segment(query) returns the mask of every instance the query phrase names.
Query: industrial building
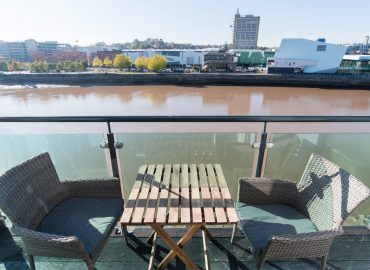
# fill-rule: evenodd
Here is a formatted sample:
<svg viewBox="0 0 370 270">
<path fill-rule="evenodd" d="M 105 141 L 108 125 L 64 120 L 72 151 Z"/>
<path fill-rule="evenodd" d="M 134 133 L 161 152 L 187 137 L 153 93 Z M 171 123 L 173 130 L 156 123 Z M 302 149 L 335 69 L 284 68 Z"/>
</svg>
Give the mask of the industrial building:
<svg viewBox="0 0 370 270">
<path fill-rule="evenodd" d="M 233 37 L 233 49 L 256 49 L 257 47 L 258 35 L 259 29 L 260 17 L 258 16 L 249 15 L 241 16 L 238 9 L 236 14 L 234 18 Z"/>
<path fill-rule="evenodd" d="M 347 49 L 346 46 L 327 43 L 322 39 L 315 41 L 304 39 L 283 39 L 280 46 L 276 52 L 274 57 L 268 59 L 268 73 L 296 73 L 300 72 L 307 73 L 335 73 L 338 69 L 341 63 L 343 57 Z"/>
</svg>

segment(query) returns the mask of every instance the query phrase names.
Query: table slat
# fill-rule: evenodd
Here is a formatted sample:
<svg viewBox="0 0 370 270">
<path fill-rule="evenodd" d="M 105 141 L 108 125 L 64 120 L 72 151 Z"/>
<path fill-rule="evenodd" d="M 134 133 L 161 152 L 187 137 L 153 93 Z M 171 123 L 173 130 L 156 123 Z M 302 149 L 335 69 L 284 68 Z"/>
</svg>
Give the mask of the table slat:
<svg viewBox="0 0 370 270">
<path fill-rule="evenodd" d="M 229 223 L 237 223 L 238 221 L 238 216 L 234 207 L 233 200 L 232 202 L 231 196 L 227 187 L 225 188 L 221 188 L 221 192 L 224 199 L 225 206 L 229 221 Z"/>
<path fill-rule="evenodd" d="M 214 166 L 217 176 L 217 178 L 220 188 L 226 188 L 228 187 L 226 181 L 220 164 L 214 164 Z"/>
<path fill-rule="evenodd" d="M 209 182 L 209 186 L 212 187 L 218 187 L 218 182 L 217 184 L 216 176 L 214 171 L 213 166 L 212 164 L 206 164 L 206 169 L 208 177 Z"/>
<path fill-rule="evenodd" d="M 211 192 L 213 200 L 213 204 L 215 211 L 215 216 L 218 223 L 227 223 L 227 220 L 224 206 L 222 201 L 222 197 L 221 195 L 218 187 L 211 187 Z"/>
<path fill-rule="evenodd" d="M 163 176 L 162 187 L 161 187 L 159 200 L 157 213 L 156 215 L 156 219 L 157 223 L 166 223 L 167 219 L 167 212 L 169 196 L 169 188 L 171 176 L 171 170 L 172 168 L 170 164 L 166 164 L 164 169 Z"/>
<path fill-rule="evenodd" d="M 196 164 L 190 164 L 190 183 L 192 188 L 200 187 L 199 186 L 198 173 Z"/>
<path fill-rule="evenodd" d="M 203 206 L 204 219 L 205 223 L 215 223 L 214 211 L 213 210 L 212 199 L 210 194 L 209 187 L 201 187 L 202 204 Z"/>
<path fill-rule="evenodd" d="M 142 182 L 145 176 L 145 174 L 147 169 L 147 165 L 143 165 L 141 166 L 140 166 L 136 180 L 134 183 L 133 188 L 141 188 Z"/>
<path fill-rule="evenodd" d="M 179 202 L 180 190 L 179 186 L 180 170 L 180 164 L 174 164 L 172 170 L 171 179 L 170 198 L 170 202 L 168 223 L 171 224 L 175 224 L 179 222 Z"/>
<path fill-rule="evenodd" d="M 142 187 L 136 204 L 135 210 L 132 216 L 132 223 L 138 224 L 142 223 L 143 219 L 144 219 L 144 215 L 147 204 L 148 197 L 150 189 L 150 186 L 153 179 L 153 175 L 155 167 L 154 165 L 149 165 L 143 181 Z"/>
<path fill-rule="evenodd" d="M 191 223 L 191 219 L 190 202 L 190 192 L 189 188 L 181 188 L 181 223 Z"/>
<path fill-rule="evenodd" d="M 180 213 L 181 223 L 191 223 L 191 218 L 190 199 L 189 178 L 189 169 L 188 164 L 182 164 L 181 167 L 180 179 L 181 193 L 180 203 L 181 205 Z"/>
<path fill-rule="evenodd" d="M 182 164 L 181 166 L 180 183 L 180 187 L 183 188 L 189 188 L 189 169 L 188 164 Z"/>
<path fill-rule="evenodd" d="M 209 186 L 208 183 L 206 171 L 205 166 L 204 164 L 200 164 L 198 165 L 199 175 L 199 183 L 200 187 L 207 187 Z"/>
<path fill-rule="evenodd" d="M 150 223 L 154 222 L 155 214 L 157 207 L 158 201 L 159 189 L 162 177 L 163 169 L 163 165 L 157 165 L 155 169 L 155 173 L 154 178 L 152 182 L 151 189 L 148 202 L 144 220 L 145 223 Z"/>
<path fill-rule="evenodd" d="M 120 222 L 124 224 L 128 224 L 131 220 L 131 216 L 134 210 L 136 203 L 140 190 L 140 188 L 133 188 L 127 201 L 125 206 L 123 215 L 122 216 Z"/>
<path fill-rule="evenodd" d="M 192 219 L 193 223 L 202 223 L 203 219 L 202 218 L 201 203 L 200 192 L 198 187 L 194 188 L 191 188 L 191 195 L 192 213 Z"/>
</svg>

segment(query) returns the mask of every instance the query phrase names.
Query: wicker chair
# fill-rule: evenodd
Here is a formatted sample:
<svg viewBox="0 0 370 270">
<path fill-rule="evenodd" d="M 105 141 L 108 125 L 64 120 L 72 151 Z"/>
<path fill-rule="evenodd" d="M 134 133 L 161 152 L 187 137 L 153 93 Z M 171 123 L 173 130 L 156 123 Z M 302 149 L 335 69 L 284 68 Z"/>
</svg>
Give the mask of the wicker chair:
<svg viewBox="0 0 370 270">
<path fill-rule="evenodd" d="M 48 153 L 44 153 L 29 160 L 11 169 L 0 176 L 0 208 L 13 223 L 12 231 L 21 237 L 25 245 L 31 269 L 35 269 L 34 256 L 62 257 L 83 259 L 86 263 L 89 270 L 93 269 L 96 261 L 106 240 L 107 240 L 123 210 L 123 203 L 119 181 L 115 179 L 105 179 L 85 180 L 60 182 L 58 176 Z"/>
<path fill-rule="evenodd" d="M 240 220 L 240 227 L 248 241 L 252 252 L 256 257 L 258 269 L 262 269 L 264 262 L 271 259 L 306 258 L 312 258 L 317 257 L 321 258 L 321 270 L 326 269 L 326 262 L 330 247 L 334 238 L 342 233 L 341 223 L 357 206 L 369 197 L 370 191 L 366 186 L 346 171 L 324 158 L 313 153 L 298 184 L 284 180 L 257 178 L 239 179 L 238 199 L 236 207 Z M 232 241 L 234 237 L 233 232 Z"/>
</svg>

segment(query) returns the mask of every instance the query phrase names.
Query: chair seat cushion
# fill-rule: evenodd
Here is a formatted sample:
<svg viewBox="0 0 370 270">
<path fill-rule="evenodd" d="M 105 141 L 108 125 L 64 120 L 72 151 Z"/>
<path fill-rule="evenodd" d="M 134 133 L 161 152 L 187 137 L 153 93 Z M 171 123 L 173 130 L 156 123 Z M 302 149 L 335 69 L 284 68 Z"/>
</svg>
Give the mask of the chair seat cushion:
<svg viewBox="0 0 370 270">
<path fill-rule="evenodd" d="M 250 242 L 255 253 L 259 253 L 264 248 L 267 243 L 270 236 L 274 235 L 274 236 L 290 234 L 295 234 L 316 232 L 317 230 L 314 224 L 304 215 L 291 206 L 282 204 L 251 205 L 238 202 L 236 204 L 237 212 L 239 216 L 241 229 Z"/>
<path fill-rule="evenodd" d="M 116 223 L 123 210 L 123 201 L 118 198 L 100 198 L 78 197 L 65 200 L 56 206 L 42 221 L 38 227 L 38 231 L 53 234 L 65 236 L 77 236 L 82 243 L 89 254 L 93 256 L 98 250 L 107 233 Z"/>
</svg>

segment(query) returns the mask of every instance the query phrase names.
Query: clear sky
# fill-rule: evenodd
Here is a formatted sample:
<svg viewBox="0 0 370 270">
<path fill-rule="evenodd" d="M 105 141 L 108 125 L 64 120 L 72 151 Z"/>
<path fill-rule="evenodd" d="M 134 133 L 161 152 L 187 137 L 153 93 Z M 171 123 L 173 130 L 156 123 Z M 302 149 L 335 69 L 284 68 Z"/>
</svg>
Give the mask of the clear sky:
<svg viewBox="0 0 370 270">
<path fill-rule="evenodd" d="M 79 40 L 79 45 L 86 45 L 102 41 L 107 43 L 122 42 L 130 42 L 136 38 L 141 40 L 150 37 L 181 43 L 206 44 L 222 44 L 226 41 L 230 42 L 232 37 L 230 29 L 237 7 L 241 14 L 253 14 L 261 17 L 258 46 L 278 46 L 282 37 L 299 37 L 313 39 L 325 37 L 328 42 L 339 43 L 362 42 L 365 35 L 370 35 L 370 0 L 250 0 L 170 0 L 69 0 L 0 0 L 1 23 L 0 28 L 0 40 L 21 40 L 32 38 L 40 41 L 53 40 L 75 44 L 74 40 Z"/>
</svg>

